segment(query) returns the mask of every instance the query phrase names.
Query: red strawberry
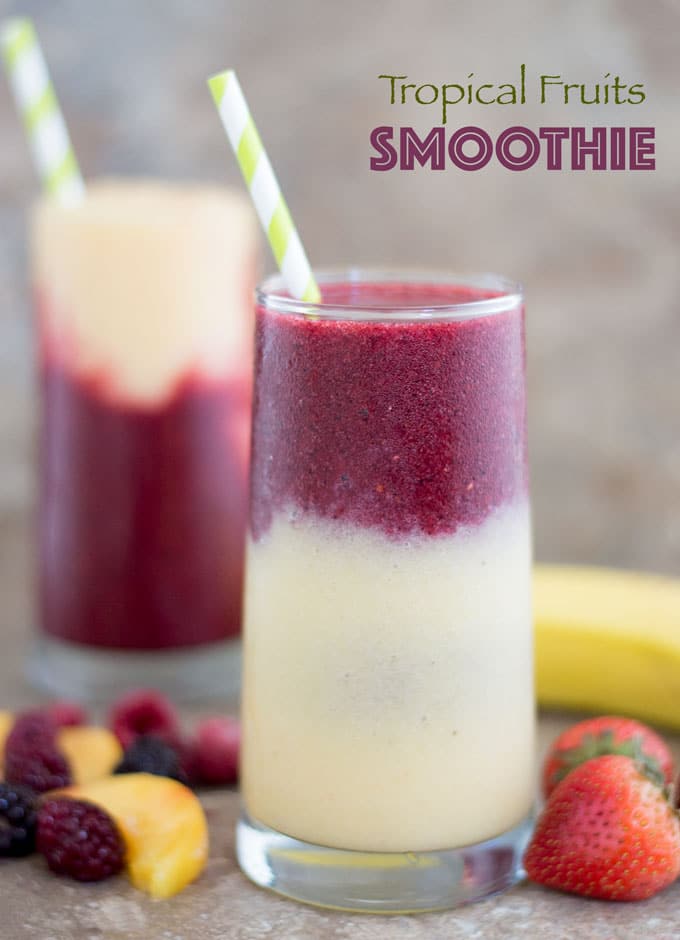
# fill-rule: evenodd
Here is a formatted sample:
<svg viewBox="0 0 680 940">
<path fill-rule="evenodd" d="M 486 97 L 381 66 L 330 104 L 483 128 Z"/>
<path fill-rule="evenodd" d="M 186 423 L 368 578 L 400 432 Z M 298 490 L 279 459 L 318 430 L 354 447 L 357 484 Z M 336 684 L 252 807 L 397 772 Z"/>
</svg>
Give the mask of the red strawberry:
<svg viewBox="0 0 680 940">
<path fill-rule="evenodd" d="M 680 873 L 680 820 L 661 789 L 633 759 L 622 755 L 604 755 L 587 761 L 574 769 L 555 789 L 549 798 L 539 819 L 524 859 L 524 864 L 529 878 L 548 887 L 585 896 L 613 900 L 639 900 L 649 898 L 672 883 Z"/>
<path fill-rule="evenodd" d="M 657 777 L 660 784 L 672 784 L 674 772 L 673 756 L 662 738 L 645 725 L 633 719 L 611 716 L 587 719 L 569 728 L 556 739 L 546 757 L 543 769 L 543 792 L 547 798 L 557 784 L 575 768 L 586 760 L 606 754 L 620 754 L 629 756 L 645 766 L 650 775 Z"/>
</svg>

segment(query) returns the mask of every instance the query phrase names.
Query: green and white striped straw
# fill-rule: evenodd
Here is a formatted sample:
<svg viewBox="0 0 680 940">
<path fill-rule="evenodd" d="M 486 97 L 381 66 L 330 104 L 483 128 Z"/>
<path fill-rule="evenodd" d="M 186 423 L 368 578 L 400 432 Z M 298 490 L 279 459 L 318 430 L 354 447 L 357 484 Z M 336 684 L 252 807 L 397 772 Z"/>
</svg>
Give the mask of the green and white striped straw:
<svg viewBox="0 0 680 940">
<path fill-rule="evenodd" d="M 305 252 L 255 125 L 235 72 L 227 70 L 209 79 L 208 83 L 230 142 L 253 200 L 257 212 L 287 287 L 294 298 L 313 303 L 322 298 Z"/>
<path fill-rule="evenodd" d="M 29 19 L 12 19 L 0 25 L 0 47 L 19 111 L 23 120 L 40 179 L 46 192 L 56 201 L 66 206 L 78 205 L 85 197 L 85 187 L 48 72 L 33 24 Z"/>
</svg>

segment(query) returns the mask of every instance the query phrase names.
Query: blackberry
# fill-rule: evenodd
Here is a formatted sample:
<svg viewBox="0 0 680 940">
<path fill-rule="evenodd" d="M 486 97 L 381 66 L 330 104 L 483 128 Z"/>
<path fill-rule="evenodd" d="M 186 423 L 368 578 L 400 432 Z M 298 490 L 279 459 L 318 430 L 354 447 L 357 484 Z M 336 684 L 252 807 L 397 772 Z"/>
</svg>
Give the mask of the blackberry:
<svg viewBox="0 0 680 940">
<path fill-rule="evenodd" d="M 35 798 L 35 794 L 27 788 L 0 782 L 0 857 L 21 857 L 31 854 L 35 849 L 35 845 L 37 814 Z"/>
<path fill-rule="evenodd" d="M 154 735 L 142 735 L 134 740 L 125 752 L 123 758 L 114 771 L 115 774 L 138 773 L 146 773 L 171 778 L 184 784 L 188 783 L 187 775 L 182 765 L 181 758 L 177 751 L 162 739 Z"/>
<path fill-rule="evenodd" d="M 89 882 L 99 881 L 117 873 L 122 869 L 125 859 L 125 849 L 122 837 L 113 819 L 102 809 L 94 804 L 65 798 L 44 801 L 39 810 L 37 829 L 37 849 L 45 858 L 50 869 L 57 874 L 66 875 L 78 881 Z"/>
</svg>

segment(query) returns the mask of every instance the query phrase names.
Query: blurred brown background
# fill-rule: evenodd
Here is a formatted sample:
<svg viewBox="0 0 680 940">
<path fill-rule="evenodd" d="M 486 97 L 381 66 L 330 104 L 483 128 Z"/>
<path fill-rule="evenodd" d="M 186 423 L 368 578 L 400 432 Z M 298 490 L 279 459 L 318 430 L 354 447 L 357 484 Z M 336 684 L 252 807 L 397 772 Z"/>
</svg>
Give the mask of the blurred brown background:
<svg viewBox="0 0 680 940">
<path fill-rule="evenodd" d="M 207 74 L 235 65 L 314 264 L 432 265 L 461 271 L 494 270 L 520 279 L 526 284 L 529 319 L 530 425 L 537 557 L 543 560 L 569 560 L 680 572 L 680 123 L 678 119 L 680 4 L 675 0 L 575 0 L 513 1 L 393 0 L 389 2 L 294 0 L 136 0 L 0 0 L 0 13 L 35 17 L 85 174 L 129 173 L 241 182 L 205 85 Z M 451 109 L 449 128 L 473 122 L 495 132 L 511 124 L 633 124 L 657 127 L 657 169 L 653 172 L 547 172 L 540 166 L 520 174 L 490 166 L 478 173 L 370 172 L 368 132 L 379 123 L 411 123 L 422 131 L 438 121 L 436 109 L 390 107 L 382 72 L 405 74 L 416 83 L 465 81 L 471 71 L 482 82 L 516 81 L 521 61 L 531 76 L 560 73 L 566 82 L 595 82 L 609 71 L 628 83 L 644 82 L 648 100 L 638 107 L 538 105 L 535 93 L 523 108 L 459 106 Z M 35 414 L 31 319 L 26 286 L 25 211 L 38 186 L 5 81 L 0 81 L 0 521 L 11 527 L 32 503 L 31 445 Z"/>
</svg>

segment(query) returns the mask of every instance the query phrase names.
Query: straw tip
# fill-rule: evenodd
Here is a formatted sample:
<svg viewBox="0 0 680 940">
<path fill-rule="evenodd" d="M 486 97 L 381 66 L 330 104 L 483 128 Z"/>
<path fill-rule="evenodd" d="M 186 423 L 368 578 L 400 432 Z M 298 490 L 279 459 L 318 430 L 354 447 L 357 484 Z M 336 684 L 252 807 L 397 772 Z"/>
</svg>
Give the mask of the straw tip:
<svg viewBox="0 0 680 940">
<path fill-rule="evenodd" d="M 29 18 L 13 17 L 0 22 L 0 41 L 7 43 L 11 42 L 21 35 L 34 31 L 33 23 Z"/>
<path fill-rule="evenodd" d="M 215 102 L 219 106 L 224 96 L 229 79 L 235 73 L 230 69 L 221 72 L 213 76 L 208 79 L 208 84 Z"/>
</svg>

